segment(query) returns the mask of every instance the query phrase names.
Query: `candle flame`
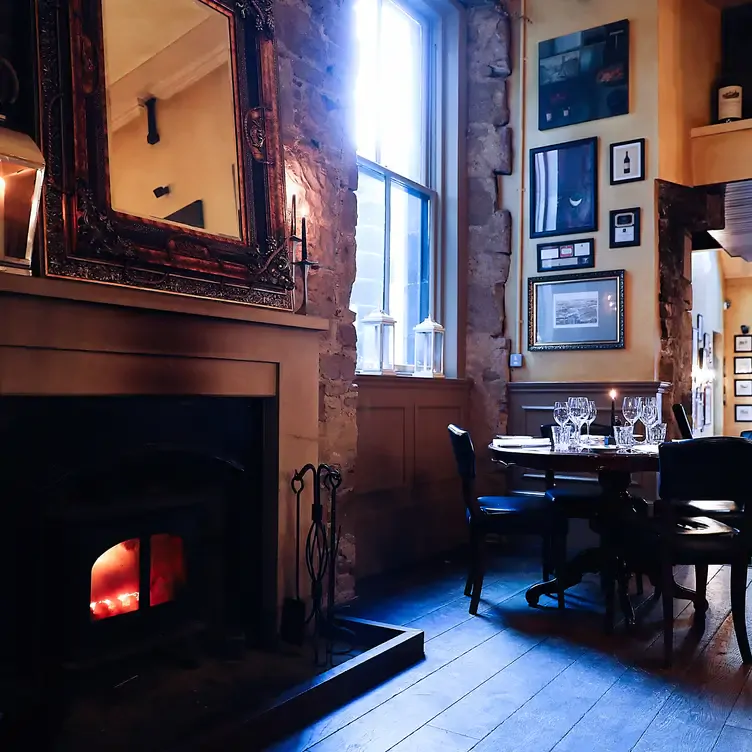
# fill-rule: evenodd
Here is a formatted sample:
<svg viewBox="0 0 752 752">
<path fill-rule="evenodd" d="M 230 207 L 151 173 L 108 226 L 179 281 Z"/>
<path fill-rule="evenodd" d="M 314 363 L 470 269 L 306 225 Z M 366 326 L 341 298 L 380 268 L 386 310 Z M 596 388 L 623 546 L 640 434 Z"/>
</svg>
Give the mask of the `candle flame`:
<svg viewBox="0 0 752 752">
<path fill-rule="evenodd" d="M 612 389 L 609 393 L 610 398 L 613 400 L 615 400 L 617 396 L 617 394 L 616 390 Z"/>
</svg>

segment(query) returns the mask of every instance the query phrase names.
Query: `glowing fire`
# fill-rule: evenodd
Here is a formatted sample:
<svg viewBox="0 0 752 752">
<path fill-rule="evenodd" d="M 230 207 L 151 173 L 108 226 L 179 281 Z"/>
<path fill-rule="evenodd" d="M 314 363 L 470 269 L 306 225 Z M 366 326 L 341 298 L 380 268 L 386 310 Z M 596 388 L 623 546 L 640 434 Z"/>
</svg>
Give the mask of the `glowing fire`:
<svg viewBox="0 0 752 752">
<path fill-rule="evenodd" d="M 92 569 L 90 611 L 92 620 L 99 620 L 138 610 L 140 597 L 140 539 L 132 539 L 118 544 L 104 552 L 95 562 Z M 183 542 L 180 537 L 167 534 L 159 534 L 151 537 L 149 606 L 154 606 L 174 600 L 186 580 Z"/>
</svg>

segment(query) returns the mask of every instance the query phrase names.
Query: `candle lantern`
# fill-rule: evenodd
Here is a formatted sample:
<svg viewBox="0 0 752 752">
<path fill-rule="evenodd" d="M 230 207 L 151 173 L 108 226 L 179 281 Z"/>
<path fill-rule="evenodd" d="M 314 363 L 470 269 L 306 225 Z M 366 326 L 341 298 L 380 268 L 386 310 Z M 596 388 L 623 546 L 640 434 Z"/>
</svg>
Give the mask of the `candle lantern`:
<svg viewBox="0 0 752 752">
<path fill-rule="evenodd" d="M 0 126 L 0 271 L 24 275 L 31 275 L 31 259 L 40 203 L 45 167 L 45 162 L 40 150 L 30 137 Z"/>
<path fill-rule="evenodd" d="M 414 376 L 433 378 L 444 378 L 444 346 L 445 328 L 429 316 L 414 328 L 415 350 L 415 357 Z"/>
<path fill-rule="evenodd" d="M 360 371 L 366 374 L 395 374 L 395 367 L 394 363 L 395 355 L 395 319 L 382 311 L 373 311 L 361 321 L 360 331 L 363 339 L 362 348 L 363 355 Z"/>
</svg>

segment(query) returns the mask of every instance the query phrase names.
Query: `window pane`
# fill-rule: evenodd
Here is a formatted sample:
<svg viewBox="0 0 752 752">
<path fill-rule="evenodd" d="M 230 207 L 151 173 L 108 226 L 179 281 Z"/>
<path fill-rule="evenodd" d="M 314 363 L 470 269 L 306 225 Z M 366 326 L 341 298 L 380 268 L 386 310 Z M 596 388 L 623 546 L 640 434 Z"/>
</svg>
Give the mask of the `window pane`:
<svg viewBox="0 0 752 752">
<path fill-rule="evenodd" d="M 384 305 L 384 292 L 386 200 L 384 177 L 360 167 L 357 195 L 358 202 L 356 278 L 352 289 L 350 307 L 356 314 L 356 327 L 360 339 L 361 333 L 359 325 L 363 318 L 373 311 L 382 309 Z"/>
<path fill-rule="evenodd" d="M 381 105 L 380 112 L 389 115 L 380 122 L 381 152 L 380 164 L 416 182 L 423 182 L 423 150 L 424 70 L 421 24 L 390 0 L 383 0 L 381 23 Z"/>
<path fill-rule="evenodd" d="M 379 98 L 377 94 L 379 87 L 378 50 L 379 50 L 377 29 L 379 25 L 379 0 L 358 0 L 355 4 L 355 18 L 358 55 L 356 89 L 356 128 L 357 154 L 373 161 L 378 161 L 377 143 Z"/>
<path fill-rule="evenodd" d="M 395 360 L 398 365 L 412 365 L 414 361 L 414 327 L 424 319 L 428 311 L 428 279 L 429 265 L 428 242 L 428 198 L 393 181 L 390 192 L 390 217 L 389 314 L 396 319 L 395 331 L 396 349 Z"/>
</svg>

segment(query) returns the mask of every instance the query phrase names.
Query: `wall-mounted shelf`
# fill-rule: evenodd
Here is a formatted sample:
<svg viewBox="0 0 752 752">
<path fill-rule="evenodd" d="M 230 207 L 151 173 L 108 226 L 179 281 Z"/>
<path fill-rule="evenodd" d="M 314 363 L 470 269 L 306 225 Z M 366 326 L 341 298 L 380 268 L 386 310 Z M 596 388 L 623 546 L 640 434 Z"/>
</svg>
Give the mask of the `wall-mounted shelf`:
<svg viewBox="0 0 752 752">
<path fill-rule="evenodd" d="M 722 123 L 699 127 L 691 129 L 691 137 L 696 138 L 716 135 L 738 131 L 752 129 L 752 119 L 743 119 L 745 120 L 735 121 L 728 123 Z"/>
<path fill-rule="evenodd" d="M 691 140 L 693 179 L 693 185 L 707 185 L 752 179 L 752 119 L 744 120 L 695 128 L 691 130 Z"/>
</svg>

